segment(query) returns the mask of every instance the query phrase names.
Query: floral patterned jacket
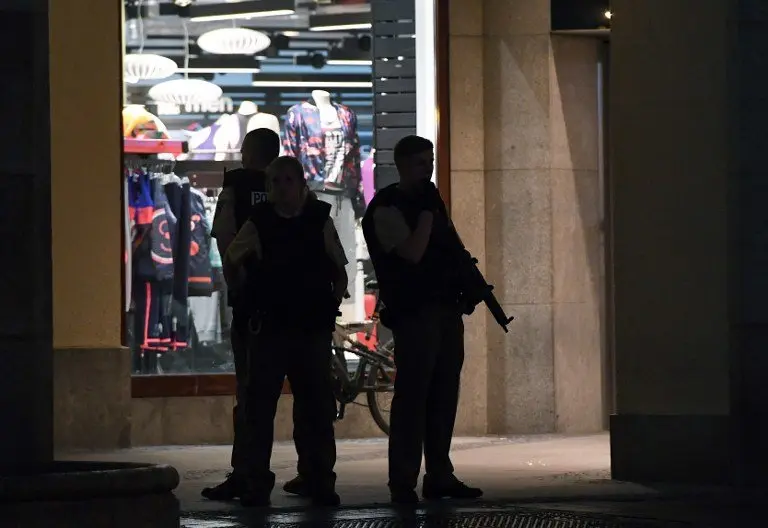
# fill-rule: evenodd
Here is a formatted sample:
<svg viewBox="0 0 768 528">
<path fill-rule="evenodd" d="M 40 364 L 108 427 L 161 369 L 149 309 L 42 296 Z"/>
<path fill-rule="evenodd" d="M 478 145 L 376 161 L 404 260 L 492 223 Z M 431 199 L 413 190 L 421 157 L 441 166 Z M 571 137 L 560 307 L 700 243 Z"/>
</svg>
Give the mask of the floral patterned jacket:
<svg viewBox="0 0 768 528">
<path fill-rule="evenodd" d="M 325 141 L 318 107 L 307 101 L 290 107 L 284 121 L 283 147 L 285 154 L 299 159 L 304 168 L 306 181 L 321 184 L 326 183 L 325 166 Z M 360 146 L 357 128 L 357 117 L 351 109 L 344 105 L 332 103 L 337 110 L 342 129 L 344 154 L 344 164 L 340 183 L 344 190 L 356 191 L 361 187 L 360 168 Z"/>
</svg>

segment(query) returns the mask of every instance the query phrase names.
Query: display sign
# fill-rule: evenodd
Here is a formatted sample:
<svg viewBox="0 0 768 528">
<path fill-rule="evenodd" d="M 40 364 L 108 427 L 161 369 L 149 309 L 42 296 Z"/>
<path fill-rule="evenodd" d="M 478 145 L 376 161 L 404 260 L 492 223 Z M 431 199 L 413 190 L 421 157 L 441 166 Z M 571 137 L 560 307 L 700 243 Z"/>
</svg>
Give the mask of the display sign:
<svg viewBox="0 0 768 528">
<path fill-rule="evenodd" d="M 551 9 L 552 31 L 577 30 L 587 30 L 606 29 L 610 28 L 611 15 L 610 8 L 610 0 L 551 0 Z"/>
</svg>

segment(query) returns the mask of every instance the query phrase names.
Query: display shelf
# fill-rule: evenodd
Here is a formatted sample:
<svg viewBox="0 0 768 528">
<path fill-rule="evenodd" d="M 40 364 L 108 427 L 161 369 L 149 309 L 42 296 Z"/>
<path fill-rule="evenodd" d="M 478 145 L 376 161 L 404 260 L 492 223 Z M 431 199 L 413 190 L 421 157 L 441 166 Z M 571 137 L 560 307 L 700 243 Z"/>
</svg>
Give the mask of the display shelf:
<svg viewBox="0 0 768 528">
<path fill-rule="evenodd" d="M 179 155 L 188 152 L 188 146 L 186 141 L 163 139 L 146 139 L 124 138 L 123 143 L 123 151 L 127 154 L 170 154 Z"/>
</svg>

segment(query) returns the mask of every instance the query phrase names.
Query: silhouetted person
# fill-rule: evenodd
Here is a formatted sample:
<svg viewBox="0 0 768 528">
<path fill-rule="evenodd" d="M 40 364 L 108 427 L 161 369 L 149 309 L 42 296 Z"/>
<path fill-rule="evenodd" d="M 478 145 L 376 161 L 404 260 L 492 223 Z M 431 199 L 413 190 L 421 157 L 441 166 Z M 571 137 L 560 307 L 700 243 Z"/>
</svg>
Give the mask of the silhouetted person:
<svg viewBox="0 0 768 528">
<path fill-rule="evenodd" d="M 460 302 L 461 286 L 455 274 L 457 264 L 453 238 L 446 235 L 453 228 L 443 202 L 431 180 L 434 164 L 433 144 L 425 138 L 410 135 L 400 140 L 394 149 L 394 158 L 400 177 L 400 182 L 380 190 L 370 203 L 362 223 L 365 237 L 378 280 L 380 298 L 385 307 L 381 314 L 381 322 L 393 330 L 395 359 L 397 369 L 391 413 L 389 445 L 389 485 L 392 501 L 398 503 L 415 503 L 419 500 L 415 491 L 423 453 L 426 469 L 422 492 L 423 498 L 476 498 L 482 495 L 481 489 L 468 487 L 456 478 L 449 454 L 457 409 L 461 371 L 464 358 L 464 330 Z"/>
<path fill-rule="evenodd" d="M 248 219 L 254 206 L 267 201 L 267 184 L 266 167 L 280 155 L 280 137 L 270 129 L 261 128 L 247 132 L 241 147 L 243 168 L 227 171 L 224 178 L 223 189 L 218 198 L 212 231 L 212 236 L 216 239 L 220 254 L 224 255 L 240 229 Z M 234 429 L 234 438 L 231 462 L 233 470 L 222 484 L 202 490 L 202 496 L 212 500 L 232 500 L 238 497 L 245 484 L 243 473 L 243 448 L 244 430 L 247 426 L 244 413 L 245 392 L 247 375 L 247 335 L 248 315 L 244 309 L 244 294 L 229 285 L 227 295 L 228 302 L 232 309 L 230 336 L 234 358 L 237 383 L 236 402 L 233 413 Z M 303 463 L 302 449 L 311 439 L 301 441 L 307 436 L 301 434 L 300 409 L 294 405 L 294 437 L 299 460 L 298 467 L 301 476 Z"/>
<path fill-rule="evenodd" d="M 275 478 L 270 469 L 275 415 L 284 380 L 287 375 L 297 405 L 302 409 L 302 424 L 309 441 L 305 448 L 304 477 L 307 493 L 316 505 L 338 505 L 339 498 L 335 491 L 335 443 L 333 426 L 336 410 L 331 377 L 331 341 L 338 309 L 347 287 L 346 258 L 330 216 L 330 205 L 311 197 L 305 182 L 303 167 L 294 157 L 279 157 L 267 168 L 270 200 L 255 207 L 227 251 L 224 260 L 224 272 L 228 282 L 244 284 L 249 322 L 249 360 L 246 401 L 247 436 L 242 445 L 246 471 L 246 490 L 240 495 L 243 506 L 268 506 Z"/>
</svg>

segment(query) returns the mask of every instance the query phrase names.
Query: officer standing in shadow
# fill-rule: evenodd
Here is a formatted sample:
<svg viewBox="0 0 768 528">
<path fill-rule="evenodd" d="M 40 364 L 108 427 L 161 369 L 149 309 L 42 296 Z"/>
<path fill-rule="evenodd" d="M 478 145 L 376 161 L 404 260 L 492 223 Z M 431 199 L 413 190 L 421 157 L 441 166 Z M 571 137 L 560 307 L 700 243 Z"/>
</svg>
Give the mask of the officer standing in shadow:
<svg viewBox="0 0 768 528">
<path fill-rule="evenodd" d="M 305 433 L 310 441 L 302 455 L 306 457 L 304 479 L 307 493 L 315 506 L 335 506 L 340 502 L 335 490 L 335 466 L 336 453 L 333 423 L 336 413 L 331 374 L 331 342 L 340 303 L 347 287 L 346 258 L 330 216 L 330 205 L 311 197 L 305 182 L 303 167 L 297 159 L 285 156 L 276 159 L 267 169 L 270 201 L 255 207 L 227 251 L 224 260 L 224 271 L 228 282 L 242 282 L 247 293 L 247 308 L 249 316 L 249 361 L 246 402 L 247 437 L 243 445 L 246 468 L 246 489 L 241 495 L 241 503 L 248 507 L 268 506 L 276 477 L 270 468 L 277 404 L 287 375 L 296 404 L 300 406 Z"/>
<path fill-rule="evenodd" d="M 280 155 L 280 138 L 274 131 L 264 128 L 249 131 L 244 138 L 241 148 L 243 168 L 225 172 L 222 192 L 218 196 L 212 231 L 212 236 L 216 239 L 220 254 L 224 255 L 240 229 L 247 221 L 254 206 L 267 201 L 267 184 L 266 167 Z M 244 430 L 247 426 L 244 408 L 247 372 L 248 318 L 246 299 L 242 292 L 228 284 L 227 300 L 232 309 L 230 336 L 234 359 L 237 385 L 236 394 L 236 403 L 233 411 L 234 435 L 231 463 L 233 470 L 221 484 L 203 489 L 200 495 L 211 500 L 229 501 L 239 497 L 245 483 L 243 472 L 244 463 L 243 441 L 246 435 Z M 306 435 L 301 433 L 302 422 L 300 408 L 294 404 L 294 438 L 299 460 L 298 467 L 300 477 L 303 471 L 304 458 L 302 454 L 304 447 L 311 439 L 305 439 Z M 295 480 L 300 484 L 303 480 L 299 477 Z"/>
<path fill-rule="evenodd" d="M 394 158 L 400 178 L 399 182 L 378 191 L 369 205 L 362 223 L 365 237 L 379 284 L 379 296 L 385 307 L 381 314 L 381 322 L 393 330 L 397 371 L 391 412 L 389 446 L 389 486 L 393 503 L 413 504 L 419 501 L 416 489 L 423 452 L 426 468 L 421 495 L 426 499 L 459 498 L 478 498 L 483 494 L 480 489 L 469 487 L 456 478 L 449 454 L 458 404 L 460 376 L 464 358 L 464 331 L 460 301 L 462 287 L 455 271 L 458 265 L 454 239 L 447 234 L 453 229 L 445 205 L 431 180 L 434 168 L 433 143 L 419 136 L 408 136 L 398 142 L 394 151 Z"/>
</svg>

